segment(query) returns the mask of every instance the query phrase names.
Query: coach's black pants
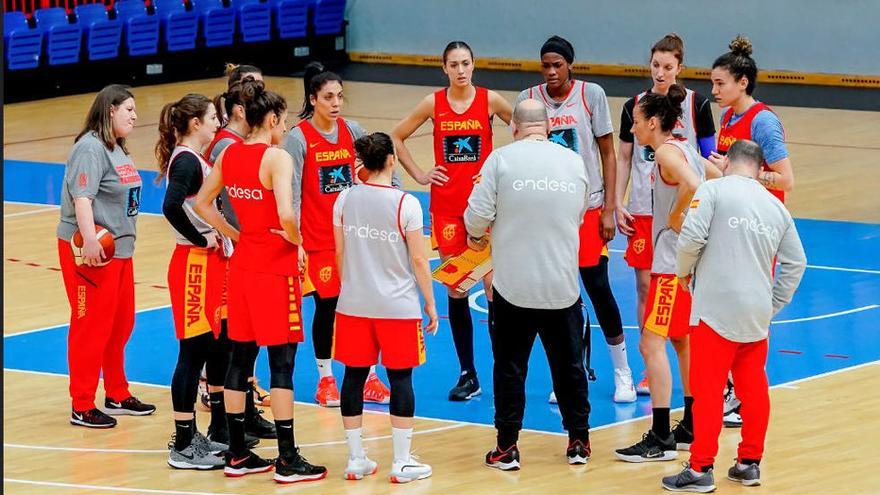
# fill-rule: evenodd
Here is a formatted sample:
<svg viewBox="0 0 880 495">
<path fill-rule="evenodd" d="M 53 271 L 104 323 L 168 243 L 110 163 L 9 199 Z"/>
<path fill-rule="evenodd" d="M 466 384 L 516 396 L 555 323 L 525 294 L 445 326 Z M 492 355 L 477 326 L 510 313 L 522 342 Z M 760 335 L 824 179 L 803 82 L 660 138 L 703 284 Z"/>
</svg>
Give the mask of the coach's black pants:
<svg viewBox="0 0 880 495">
<path fill-rule="evenodd" d="M 564 427 L 572 438 L 587 439 L 589 426 L 588 421 L 590 409 L 588 397 L 588 384 L 583 361 L 584 357 L 583 327 L 584 321 L 580 300 L 568 308 L 551 310 L 516 307 L 505 299 L 497 290 L 493 288 L 495 321 L 492 343 L 494 358 L 494 382 L 495 424 L 500 436 L 517 435 L 522 428 L 525 403 L 525 384 L 529 358 L 536 336 L 540 335 L 549 364 Z"/>
</svg>

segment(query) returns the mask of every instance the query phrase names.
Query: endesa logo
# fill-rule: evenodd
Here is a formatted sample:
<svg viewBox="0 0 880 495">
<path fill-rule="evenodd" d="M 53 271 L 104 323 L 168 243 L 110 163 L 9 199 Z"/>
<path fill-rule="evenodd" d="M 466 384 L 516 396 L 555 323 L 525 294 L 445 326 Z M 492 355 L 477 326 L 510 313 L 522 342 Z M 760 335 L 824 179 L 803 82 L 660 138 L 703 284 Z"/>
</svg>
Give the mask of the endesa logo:
<svg viewBox="0 0 880 495">
<path fill-rule="evenodd" d="M 400 233 L 396 231 L 389 231 L 380 229 L 373 227 L 369 224 L 359 226 L 351 225 L 344 226 L 344 231 L 345 235 L 353 235 L 359 238 L 369 240 L 376 240 L 393 243 L 400 242 L 402 239 Z"/>
<path fill-rule="evenodd" d="M 780 238 L 780 234 L 779 230 L 775 228 L 762 223 L 757 218 L 733 217 L 728 218 L 728 226 L 733 229 L 743 229 L 749 232 L 762 236 L 767 237 L 774 241 L 778 241 Z"/>
<path fill-rule="evenodd" d="M 238 186 L 234 184 L 230 186 L 226 186 L 227 193 L 232 198 L 247 200 L 255 200 L 259 201 L 263 200 L 263 190 L 256 188 L 251 189 Z"/>
<path fill-rule="evenodd" d="M 539 179 L 517 179 L 513 181 L 512 188 L 516 191 L 528 190 L 546 192 L 557 192 L 573 194 L 577 193 L 577 186 L 575 182 L 562 181 L 546 177 Z"/>
</svg>

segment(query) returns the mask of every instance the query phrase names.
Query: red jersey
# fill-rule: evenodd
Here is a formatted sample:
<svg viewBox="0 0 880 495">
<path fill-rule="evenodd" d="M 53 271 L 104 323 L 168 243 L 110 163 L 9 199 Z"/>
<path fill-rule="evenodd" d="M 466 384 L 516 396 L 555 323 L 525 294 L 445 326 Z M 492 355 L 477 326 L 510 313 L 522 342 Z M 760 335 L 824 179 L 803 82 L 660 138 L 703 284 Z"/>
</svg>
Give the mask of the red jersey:
<svg viewBox="0 0 880 495">
<path fill-rule="evenodd" d="M 203 154 L 204 159 L 212 166 L 215 158 L 214 153 L 214 149 L 218 142 L 224 139 L 230 139 L 237 143 L 243 142 L 243 137 L 236 133 L 226 128 L 222 128 L 216 132 L 214 138 Z"/>
<path fill-rule="evenodd" d="M 445 88 L 434 93 L 434 130 L 433 134 L 435 163 L 445 167 L 449 181 L 442 186 L 431 185 L 430 212 L 439 216 L 462 216 L 467 206 L 467 201 L 486 158 L 492 151 L 492 130 L 489 115 L 488 92 L 485 88 L 476 87 L 476 94 L 470 107 L 463 113 L 456 113 L 449 104 Z"/>
<path fill-rule="evenodd" d="M 265 188 L 259 180 L 260 163 L 269 145 L 263 144 L 255 144 L 233 143 L 226 148 L 223 163 L 223 182 L 231 202 L 241 224 L 240 237 L 230 261 L 231 268 L 274 274 L 294 276 L 298 274 L 297 247 L 270 230 L 281 230 L 275 197 L 273 191 Z"/>
<path fill-rule="evenodd" d="M 763 110 L 773 111 L 762 102 L 757 102 L 751 106 L 739 120 L 732 124 L 729 123 L 734 114 L 733 108 L 728 108 L 723 115 L 721 123 L 721 128 L 719 132 L 717 149 L 719 153 L 726 154 L 729 149 L 737 140 L 744 139 L 751 140 L 751 130 L 752 122 L 757 114 Z M 781 190 L 768 189 L 770 193 L 775 196 L 784 203 L 785 197 L 785 192 Z M 762 165 L 761 170 L 771 170 L 765 161 Z"/>
<path fill-rule="evenodd" d="M 337 128 L 337 143 L 331 143 L 320 134 L 309 121 L 305 120 L 298 125 L 302 131 L 307 145 L 302 174 L 301 228 L 304 248 L 308 251 L 329 250 L 335 249 L 332 217 L 334 204 L 339 193 L 353 185 L 355 152 L 352 137 L 343 118 L 338 118 L 336 122 Z"/>
</svg>

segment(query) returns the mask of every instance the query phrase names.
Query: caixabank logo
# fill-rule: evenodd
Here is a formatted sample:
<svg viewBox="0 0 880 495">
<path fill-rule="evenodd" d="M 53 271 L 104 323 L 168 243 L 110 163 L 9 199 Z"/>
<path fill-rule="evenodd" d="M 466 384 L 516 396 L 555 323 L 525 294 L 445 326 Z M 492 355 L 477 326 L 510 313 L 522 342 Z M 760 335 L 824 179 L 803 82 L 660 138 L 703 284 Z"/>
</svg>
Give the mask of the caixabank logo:
<svg viewBox="0 0 880 495">
<path fill-rule="evenodd" d="M 320 189 L 323 194 L 332 194 L 340 192 L 352 186 L 353 182 L 351 169 L 351 165 L 347 163 L 320 167 L 319 171 Z"/>
<path fill-rule="evenodd" d="M 565 147 L 575 152 L 579 152 L 579 147 L 577 141 L 577 136 L 574 128 L 569 128 L 565 129 L 561 129 L 552 131 L 549 133 L 548 140 Z"/>
<path fill-rule="evenodd" d="M 481 142 L 479 135 L 455 135 L 444 137 L 444 149 L 445 161 L 448 163 L 477 162 L 480 156 Z"/>
</svg>

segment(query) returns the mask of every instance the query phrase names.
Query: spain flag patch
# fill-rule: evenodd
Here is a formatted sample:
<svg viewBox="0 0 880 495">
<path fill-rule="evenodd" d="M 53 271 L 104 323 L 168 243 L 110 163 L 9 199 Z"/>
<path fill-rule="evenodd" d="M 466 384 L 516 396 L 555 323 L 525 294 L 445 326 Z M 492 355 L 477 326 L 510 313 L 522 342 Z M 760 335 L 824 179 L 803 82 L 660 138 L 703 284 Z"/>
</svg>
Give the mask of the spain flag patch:
<svg viewBox="0 0 880 495">
<path fill-rule="evenodd" d="M 700 200 L 699 199 L 695 199 L 691 201 L 689 209 L 693 209 L 697 208 L 700 202 Z"/>
</svg>

